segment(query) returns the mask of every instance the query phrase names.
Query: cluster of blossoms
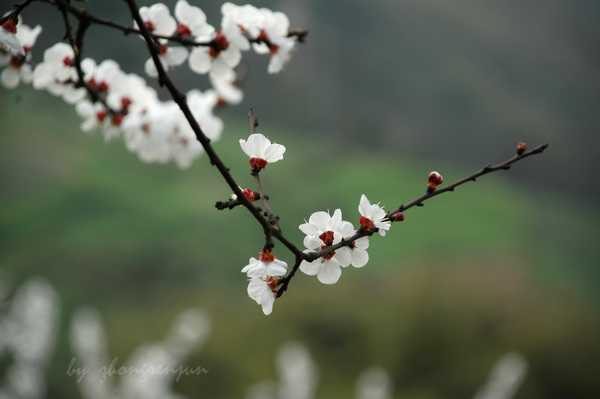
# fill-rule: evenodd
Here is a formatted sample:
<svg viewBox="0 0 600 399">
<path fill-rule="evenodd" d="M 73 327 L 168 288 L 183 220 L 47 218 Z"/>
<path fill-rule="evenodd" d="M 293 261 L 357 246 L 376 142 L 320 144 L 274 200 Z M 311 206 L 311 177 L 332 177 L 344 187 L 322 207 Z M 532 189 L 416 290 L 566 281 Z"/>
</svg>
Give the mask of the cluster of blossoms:
<svg viewBox="0 0 600 399">
<path fill-rule="evenodd" d="M 323 284 L 335 284 L 340 278 L 343 268 L 350 266 L 360 268 L 366 265 L 368 261 L 369 235 L 377 232 L 383 237 L 390 228 L 392 220 L 400 220 L 400 216 L 394 215 L 390 218 L 381 205 L 371 203 L 363 193 L 358 206 L 359 216 L 359 230 L 357 230 L 351 222 L 343 220 L 341 210 L 337 209 L 332 214 L 322 211 L 313 213 L 306 222 L 298 227 L 305 234 L 304 243 L 306 254 L 321 253 L 323 254 L 311 262 L 302 259 L 299 269 L 307 275 L 314 276 Z M 248 295 L 259 304 L 267 315 L 271 313 L 280 282 L 287 272 L 287 264 L 274 256 L 270 248 L 262 250 L 258 258 L 250 258 L 249 264 L 241 270 L 248 276 Z M 240 147 L 249 158 L 249 163 L 252 174 L 257 175 L 269 164 L 282 160 L 286 149 L 283 145 L 273 143 L 262 134 L 254 133 L 245 140 L 240 140 Z M 252 190 L 247 188 L 242 191 L 248 201 L 255 201 L 258 195 Z M 359 238 L 352 239 L 360 230 L 367 234 Z M 334 249 L 333 247 L 343 242 L 347 243 Z"/>
<path fill-rule="evenodd" d="M 74 106 L 82 121 L 82 131 L 101 131 L 105 139 L 122 138 L 127 148 L 144 161 L 162 163 L 173 162 L 182 168 L 189 167 L 195 158 L 203 153 L 203 149 L 175 101 L 162 101 L 155 90 L 139 75 L 124 72 L 116 61 L 106 60 L 98 63 L 89 57 L 78 62 L 71 45 L 60 42 L 43 51 L 43 60 L 33 67 L 31 51 L 41 30 L 40 25 L 32 29 L 16 18 L 8 18 L 0 27 L 0 65 L 2 86 L 13 89 L 21 83 L 32 84 L 35 89 L 44 90 Z M 240 6 L 227 3 L 222 6 L 222 20 L 219 29 L 209 25 L 203 11 L 184 0 L 177 0 L 173 17 L 168 7 L 161 3 L 139 9 L 145 28 L 153 36 L 160 60 L 165 71 L 188 61 L 190 70 L 200 74 L 207 74 L 212 88 L 205 91 L 193 90 L 187 93 L 186 100 L 205 135 L 212 141 L 218 140 L 223 130 L 223 121 L 214 113 L 218 107 L 240 103 L 244 94 L 236 85 L 237 78 L 235 69 L 241 61 L 242 52 L 252 49 L 259 54 L 270 54 L 268 72 L 277 74 L 289 59 L 297 40 L 289 35 L 289 20 L 284 14 L 248 5 Z M 145 72 L 152 77 L 157 77 L 158 73 L 152 58 L 145 62 Z"/>
</svg>

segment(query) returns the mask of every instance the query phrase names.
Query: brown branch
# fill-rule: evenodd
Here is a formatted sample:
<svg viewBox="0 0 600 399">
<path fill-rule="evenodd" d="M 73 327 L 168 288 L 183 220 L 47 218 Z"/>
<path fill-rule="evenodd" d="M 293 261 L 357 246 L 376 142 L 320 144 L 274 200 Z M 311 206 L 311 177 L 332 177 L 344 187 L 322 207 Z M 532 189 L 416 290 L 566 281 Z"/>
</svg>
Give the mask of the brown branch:
<svg viewBox="0 0 600 399">
<path fill-rule="evenodd" d="M 208 137 L 204 133 L 199 124 L 194 117 L 186 101 L 185 95 L 179 91 L 170 78 L 163 67 L 153 42 L 153 38 L 146 28 L 140 15 L 138 7 L 135 0 L 126 0 L 133 18 L 136 22 L 146 42 L 148 50 L 155 64 L 159 77 L 159 82 L 167 88 L 174 101 L 178 105 L 195 134 L 197 139 L 203 147 L 212 165 L 216 167 L 230 188 L 235 194 L 245 208 L 249 211 L 262 227 L 266 234 L 270 234 L 274 237 L 290 250 L 296 257 L 303 256 L 302 251 L 296 247 L 293 243 L 283 236 L 279 230 L 275 229 L 254 205 L 246 199 L 237 183 L 230 172 L 213 148 Z"/>
<path fill-rule="evenodd" d="M 31 4 L 31 3 L 36 0 L 27 0 L 23 2 L 15 5 L 13 10 L 5 14 L 4 16 L 0 17 L 0 25 L 1 25 L 5 22 L 10 19 L 12 19 L 16 21 L 23 10 Z"/>
<path fill-rule="evenodd" d="M 458 187 L 469 182 L 474 182 L 480 177 L 497 171 L 510 169 L 512 165 L 526 158 L 534 155 L 543 153 L 548 148 L 548 144 L 544 144 L 533 149 L 514 156 L 503 162 L 493 165 L 489 165 L 474 173 L 444 188 L 423 195 L 401 206 L 387 214 L 386 219 L 392 221 L 391 216 L 398 212 L 403 212 L 415 206 L 419 207 L 423 206 L 425 201 L 438 196 L 444 193 L 452 192 Z M 351 238 L 344 239 L 337 244 L 327 247 L 319 252 L 312 252 L 305 255 L 305 259 L 310 262 L 322 257 L 329 255 L 336 250 L 343 247 L 351 246 L 354 241 L 360 238 L 374 234 L 376 230 L 367 231 L 362 229 L 355 233 Z"/>
<path fill-rule="evenodd" d="M 133 34 L 142 35 L 142 31 L 139 27 L 140 25 L 136 28 L 119 24 L 112 21 L 95 16 L 83 10 L 69 4 L 58 5 L 65 2 L 61 0 L 37 0 L 50 4 L 64 7 L 67 12 L 79 18 L 84 18 L 97 25 L 108 27 L 119 31 L 126 35 Z M 188 47 L 212 47 L 216 45 L 215 41 L 201 42 L 176 35 L 169 36 L 165 35 L 159 35 L 147 32 L 153 37 L 154 41 L 165 40 L 179 44 Z M 290 30 L 287 36 L 291 38 L 295 38 L 299 43 L 304 43 L 308 34 L 307 30 Z M 264 43 L 264 40 L 249 38 L 250 43 Z M 36 0 L 28 0 L 29 3 Z"/>
</svg>

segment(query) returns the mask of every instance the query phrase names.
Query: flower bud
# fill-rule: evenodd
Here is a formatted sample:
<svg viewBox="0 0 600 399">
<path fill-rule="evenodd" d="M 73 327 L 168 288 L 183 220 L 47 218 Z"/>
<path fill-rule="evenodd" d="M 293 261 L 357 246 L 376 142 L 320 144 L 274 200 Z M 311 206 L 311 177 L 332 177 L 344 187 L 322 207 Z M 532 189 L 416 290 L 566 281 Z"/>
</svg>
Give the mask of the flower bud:
<svg viewBox="0 0 600 399">
<path fill-rule="evenodd" d="M 245 188 L 242 192 L 244 196 L 247 200 L 251 202 L 257 200 L 258 198 L 258 197 L 257 193 L 252 190 L 248 188 Z"/>
<path fill-rule="evenodd" d="M 428 180 L 429 183 L 437 187 L 437 186 L 441 185 L 443 181 L 443 177 L 440 173 L 436 171 L 433 171 L 429 173 Z"/>
<path fill-rule="evenodd" d="M 525 153 L 527 149 L 527 144 L 524 142 L 519 142 L 516 146 L 516 152 L 519 156 Z"/>
<path fill-rule="evenodd" d="M 401 222 L 405 220 L 405 216 L 403 212 L 397 211 L 390 215 L 390 220 L 391 220 L 395 222 Z"/>
</svg>

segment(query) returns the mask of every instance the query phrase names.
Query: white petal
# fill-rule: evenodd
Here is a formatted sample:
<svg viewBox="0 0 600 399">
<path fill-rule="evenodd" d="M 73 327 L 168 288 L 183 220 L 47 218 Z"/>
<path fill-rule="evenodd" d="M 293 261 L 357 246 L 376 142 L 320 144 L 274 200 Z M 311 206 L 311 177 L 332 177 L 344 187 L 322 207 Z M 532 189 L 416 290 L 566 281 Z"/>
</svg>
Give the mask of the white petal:
<svg viewBox="0 0 600 399">
<path fill-rule="evenodd" d="M 231 68 L 235 68 L 239 63 L 241 59 L 241 54 L 240 50 L 236 47 L 231 44 L 227 49 L 223 51 L 219 54 L 219 58 L 223 59 L 224 62 Z"/>
<path fill-rule="evenodd" d="M 180 47 L 173 47 L 168 49 L 166 56 L 168 64 L 172 66 L 177 66 L 182 64 L 186 59 L 188 55 L 187 49 Z"/>
<path fill-rule="evenodd" d="M 146 62 L 144 68 L 145 66 L 145 72 L 150 76 L 155 78 L 159 75 L 158 74 L 156 67 L 152 58 L 149 58 Z"/>
<path fill-rule="evenodd" d="M 321 283 L 329 285 L 337 283 L 342 273 L 340 265 L 335 262 L 336 261 L 331 261 L 333 260 L 324 262 L 317 275 L 317 278 Z"/>
<path fill-rule="evenodd" d="M 270 315 L 272 312 L 275 299 L 274 295 L 273 295 L 269 297 L 265 297 L 261 304 L 262 310 L 265 315 Z"/>
<path fill-rule="evenodd" d="M 246 154 L 250 157 L 256 157 L 264 159 L 265 155 L 264 154 L 266 149 L 271 143 L 264 135 L 257 133 L 250 135 L 246 141 L 242 148 Z M 240 141 L 241 146 L 243 141 Z"/>
<path fill-rule="evenodd" d="M 369 259 L 369 256 L 367 251 L 363 249 L 357 248 L 355 248 L 352 252 L 352 264 L 353 266 L 358 268 L 362 267 L 366 265 Z"/>
<path fill-rule="evenodd" d="M 283 159 L 283 156 L 286 150 L 286 149 L 283 145 L 277 144 L 272 144 L 266 149 L 265 154 L 265 160 L 266 160 L 271 163 L 276 162 Z"/>
<path fill-rule="evenodd" d="M 320 239 L 314 236 L 306 236 L 303 241 L 305 247 L 311 250 L 316 250 L 320 249 L 322 243 Z"/>
<path fill-rule="evenodd" d="M 317 275 L 317 274 L 321 268 L 322 264 L 322 259 L 318 259 L 312 262 L 308 262 L 303 260 L 300 265 L 299 269 L 304 273 L 311 276 Z"/>
<path fill-rule="evenodd" d="M 269 263 L 266 269 L 266 275 L 271 276 L 284 276 L 287 272 L 287 264 L 277 259 L 273 262 Z"/>
<path fill-rule="evenodd" d="M 343 267 L 346 267 L 350 265 L 352 261 L 352 253 L 351 249 L 347 247 L 342 247 L 344 248 L 339 248 L 335 253 L 335 258 L 338 263 Z"/>
<path fill-rule="evenodd" d="M 320 232 L 315 226 L 309 223 L 305 223 L 301 225 L 300 224 L 299 228 L 304 234 L 312 236 L 317 236 L 321 233 Z"/>
<path fill-rule="evenodd" d="M 359 206 L 358 209 L 360 214 L 367 217 L 369 216 L 370 204 L 366 195 L 362 194 L 360 200 Z"/>
<path fill-rule="evenodd" d="M 319 228 L 324 229 L 328 228 L 329 223 L 331 219 L 331 216 L 326 212 L 322 211 L 319 211 L 312 214 L 309 219 L 309 223 Z"/>
<path fill-rule="evenodd" d="M 363 249 L 364 250 L 368 249 L 369 245 L 369 238 L 367 237 L 363 237 L 354 241 L 355 248 Z"/>
<path fill-rule="evenodd" d="M 20 74 L 18 70 L 10 66 L 3 70 L 0 79 L 4 87 L 11 89 L 15 88 L 19 85 L 20 79 Z"/>
<path fill-rule="evenodd" d="M 191 70 L 197 73 L 202 74 L 208 73 L 211 69 L 211 59 L 207 49 L 205 48 L 194 48 L 190 54 L 189 59 L 189 65 Z"/>
</svg>

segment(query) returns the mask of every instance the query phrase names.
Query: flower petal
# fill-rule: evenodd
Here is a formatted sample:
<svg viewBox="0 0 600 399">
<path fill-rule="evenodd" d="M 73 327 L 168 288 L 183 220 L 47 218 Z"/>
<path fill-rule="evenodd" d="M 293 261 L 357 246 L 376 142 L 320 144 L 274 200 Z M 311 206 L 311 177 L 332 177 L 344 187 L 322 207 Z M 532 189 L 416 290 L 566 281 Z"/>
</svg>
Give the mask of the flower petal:
<svg viewBox="0 0 600 399">
<path fill-rule="evenodd" d="M 286 149 L 283 145 L 279 144 L 270 144 L 272 145 L 268 146 L 265 152 L 265 160 L 266 160 L 271 163 L 276 162 L 283 159 L 283 156 L 286 150 Z"/>
<path fill-rule="evenodd" d="M 369 259 L 369 256 L 367 251 L 363 249 L 357 248 L 355 248 L 352 252 L 352 265 L 357 268 L 360 268 L 366 265 Z"/>
<path fill-rule="evenodd" d="M 299 269 L 304 273 L 311 276 L 317 275 L 319 272 L 323 263 L 321 259 L 318 259 L 312 262 L 308 262 L 304 260 L 301 263 Z"/>
<path fill-rule="evenodd" d="M 342 273 L 340 265 L 334 261 L 328 261 L 323 263 L 317 275 L 317 279 L 324 284 L 331 285 L 337 283 Z"/>
</svg>

